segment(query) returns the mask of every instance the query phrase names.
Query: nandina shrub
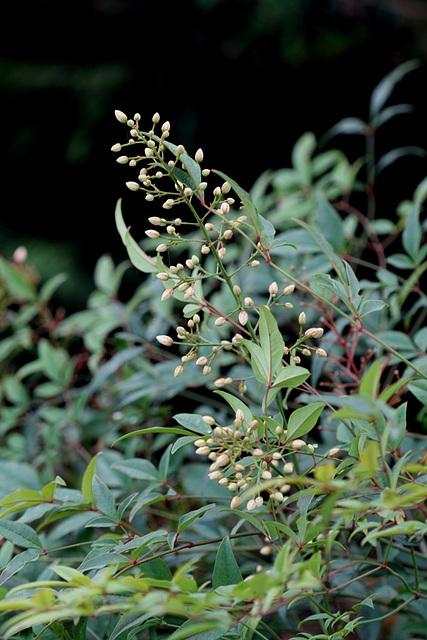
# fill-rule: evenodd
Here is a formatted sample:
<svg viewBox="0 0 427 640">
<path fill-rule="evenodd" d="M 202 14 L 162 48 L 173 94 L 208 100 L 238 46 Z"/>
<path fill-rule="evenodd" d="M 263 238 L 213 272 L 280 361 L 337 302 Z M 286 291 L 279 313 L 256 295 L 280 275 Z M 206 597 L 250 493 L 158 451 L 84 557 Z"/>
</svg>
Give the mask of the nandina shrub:
<svg viewBox="0 0 427 640">
<path fill-rule="evenodd" d="M 292 168 L 264 174 L 249 193 L 221 171 L 205 168 L 201 148 L 191 157 L 182 145 L 169 142 L 170 125 L 156 113 L 146 127 L 138 113 L 132 119 L 116 110 L 126 138 L 111 149 L 136 174 L 125 184 L 154 207 L 143 242 L 134 240 L 117 202 L 116 225 L 132 266 L 142 272 L 142 283 L 130 300 L 120 301 L 120 285 L 129 262 L 116 267 L 107 255 L 99 259 L 94 277 L 96 289 L 85 310 L 66 318 L 50 309 L 49 299 L 62 278 L 38 286 L 21 252 L 0 264 L 4 320 L 2 324 L 2 431 L 7 436 L 1 452 L 3 481 L 0 518 L 3 638 L 199 639 L 382 638 L 422 638 L 426 615 L 425 407 L 427 402 L 426 299 L 419 282 L 427 264 L 420 213 L 427 193 L 427 180 L 421 181 L 412 198 L 399 206 L 396 222 L 376 216 L 375 184 L 378 173 L 407 153 L 421 153 L 417 147 L 387 150 L 377 158 L 372 142 L 378 128 L 407 109 L 406 105 L 386 106 L 396 83 L 417 65 L 411 61 L 397 68 L 378 85 L 371 99 L 369 121 L 346 117 L 328 134 L 353 133 L 366 139 L 366 154 L 352 164 L 342 151 L 320 149 L 313 134 L 304 134 L 294 146 Z M 366 193 L 365 209 L 355 207 Z"/>
</svg>

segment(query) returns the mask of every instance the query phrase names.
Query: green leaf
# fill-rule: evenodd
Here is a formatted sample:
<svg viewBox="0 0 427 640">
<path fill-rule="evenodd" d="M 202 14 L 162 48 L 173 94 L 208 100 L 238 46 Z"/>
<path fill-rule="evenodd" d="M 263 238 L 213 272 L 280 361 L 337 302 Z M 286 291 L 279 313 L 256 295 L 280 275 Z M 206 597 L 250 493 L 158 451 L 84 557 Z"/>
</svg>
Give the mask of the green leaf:
<svg viewBox="0 0 427 640">
<path fill-rule="evenodd" d="M 418 60 L 410 60 L 400 65 L 382 79 L 372 93 L 370 103 L 370 119 L 372 120 L 380 111 L 392 93 L 397 83 L 409 72 L 419 67 L 420 63 Z"/>
<path fill-rule="evenodd" d="M 9 578 L 19 572 L 27 563 L 36 561 L 40 555 L 40 551 L 33 548 L 30 548 L 25 551 L 14 556 L 4 569 L 0 576 L 0 585 L 4 584 Z"/>
<path fill-rule="evenodd" d="M 379 385 L 381 377 L 383 364 L 382 360 L 379 359 L 374 362 L 364 374 L 359 387 L 359 393 L 363 396 L 367 397 L 373 400 L 377 398 L 379 391 Z"/>
<path fill-rule="evenodd" d="M 414 262 L 417 262 L 417 258 L 422 238 L 422 231 L 419 219 L 420 211 L 420 202 L 416 201 L 414 203 L 410 214 L 406 221 L 402 235 L 402 244 L 406 252 Z"/>
<path fill-rule="evenodd" d="M 215 561 L 212 580 L 212 588 L 216 589 L 217 587 L 236 584 L 242 581 L 242 576 L 231 547 L 230 538 L 227 536 L 223 538 L 218 550 Z"/>
<path fill-rule="evenodd" d="M 268 383 L 271 384 L 274 376 L 281 367 L 282 360 L 284 353 L 284 343 L 283 338 L 279 330 L 276 319 L 268 307 L 260 304 L 259 309 L 260 319 L 258 328 L 260 344 L 264 354 L 265 360 L 268 364 Z"/>
<path fill-rule="evenodd" d="M 252 370 L 256 380 L 262 384 L 269 385 L 270 368 L 268 360 L 266 359 L 266 355 L 261 347 L 250 340 L 243 339 L 239 339 L 238 345 L 242 345 L 248 350 L 251 357 L 250 361 Z"/>
<path fill-rule="evenodd" d="M 179 156 L 179 160 L 184 166 L 188 173 L 188 176 L 191 177 L 192 182 L 189 182 L 187 185 L 194 189 L 200 185 L 201 179 L 201 169 L 199 164 L 185 152 L 182 154 L 178 154 L 178 147 L 175 145 L 165 140 L 163 143 L 165 147 L 169 149 L 175 156 Z M 186 185 L 188 183 L 180 178 L 177 178 Z M 156 135 L 154 138 L 158 139 Z M 173 170 L 177 172 L 177 169 Z"/>
<path fill-rule="evenodd" d="M 42 550 L 43 546 L 40 539 L 34 530 L 26 524 L 19 522 L 7 520 L 0 520 L 0 538 L 3 538 L 12 542 L 17 546 L 26 549 L 37 549 Z"/>
<path fill-rule="evenodd" d="M 343 226 L 343 221 L 335 209 L 326 198 L 322 192 L 317 193 L 317 202 L 318 222 L 324 236 L 338 253 L 344 253 L 346 244 Z"/>
<path fill-rule="evenodd" d="M 311 159 L 316 147 L 316 138 L 312 132 L 305 132 L 297 141 L 293 147 L 292 152 L 292 164 L 298 175 L 303 186 L 309 187 L 312 183 L 311 168 Z"/>
<path fill-rule="evenodd" d="M 210 504 L 202 507 L 196 510 L 191 511 L 181 516 L 179 520 L 177 529 L 177 533 L 181 533 L 185 529 L 197 519 L 202 516 L 208 511 L 216 506 L 216 504 Z"/>
<path fill-rule="evenodd" d="M 149 460 L 137 458 L 132 459 L 122 460 L 112 465 L 112 468 L 117 469 L 129 477 L 140 480 L 144 480 L 162 482 L 158 471 L 154 465 Z"/>
<path fill-rule="evenodd" d="M 216 390 L 213 392 L 224 398 L 233 410 L 235 413 L 239 408 L 243 412 L 245 420 L 248 424 L 253 420 L 253 415 L 251 411 L 247 406 L 241 399 L 236 397 L 229 393 L 222 390 Z"/>
<path fill-rule="evenodd" d="M 137 269 L 145 273 L 154 273 L 158 271 L 157 262 L 152 258 L 146 254 L 131 236 L 129 232 L 129 228 L 126 227 L 123 218 L 121 208 L 121 199 L 119 199 L 116 206 L 115 215 L 117 229 L 126 248 L 131 262 Z"/>
<path fill-rule="evenodd" d="M 31 301 L 36 300 L 36 290 L 30 281 L 18 269 L 14 267 L 7 261 L 0 256 L 0 277 L 4 279 L 6 286 L 10 293 L 12 295 L 19 299 Z"/>
<path fill-rule="evenodd" d="M 187 429 L 196 433 L 203 435 L 210 435 L 212 431 L 211 427 L 204 422 L 202 416 L 195 414 L 185 413 L 181 413 L 173 416 L 176 421 L 181 425 Z"/>
<path fill-rule="evenodd" d="M 314 427 L 325 405 L 323 402 L 316 402 L 297 409 L 290 415 L 287 427 L 287 440 L 298 438 L 307 433 Z"/>
<path fill-rule="evenodd" d="M 380 157 L 376 165 L 376 176 L 387 167 L 391 165 L 399 159 L 406 156 L 411 155 L 415 155 L 419 157 L 425 156 L 425 151 L 421 147 L 415 146 L 407 146 L 393 149 L 388 152 Z"/>
<path fill-rule="evenodd" d="M 184 640 L 188 639 L 193 640 L 220 640 L 228 630 L 228 627 L 224 626 L 217 621 L 195 622 L 192 620 L 188 620 L 182 624 L 172 635 L 168 636 L 167 640 Z"/>
<path fill-rule="evenodd" d="M 97 459 L 103 452 L 99 452 L 91 459 L 87 466 L 82 478 L 81 487 L 81 491 L 84 498 L 87 503 L 93 504 L 94 500 L 93 496 L 92 483 L 93 478 L 96 472 L 96 463 Z"/>
<path fill-rule="evenodd" d="M 244 190 L 233 180 L 221 171 L 216 170 L 212 170 L 212 172 L 218 175 L 230 184 L 244 207 L 247 214 L 250 219 L 256 234 L 261 240 L 265 240 L 261 232 L 261 226 L 259 220 L 259 215 L 250 195 Z"/>
<path fill-rule="evenodd" d="M 161 434 L 171 434 L 187 436 L 192 435 L 190 431 L 178 428 L 179 427 L 150 427 L 131 432 L 124 435 L 114 441 L 112 446 L 115 446 L 117 443 L 130 437 L 154 433 Z M 207 435 L 205 432 L 203 435 Z"/>
<path fill-rule="evenodd" d="M 104 514 L 116 521 L 117 521 L 117 514 L 113 495 L 105 483 L 95 474 L 92 479 L 92 486 L 93 500 L 96 507 Z"/>
</svg>

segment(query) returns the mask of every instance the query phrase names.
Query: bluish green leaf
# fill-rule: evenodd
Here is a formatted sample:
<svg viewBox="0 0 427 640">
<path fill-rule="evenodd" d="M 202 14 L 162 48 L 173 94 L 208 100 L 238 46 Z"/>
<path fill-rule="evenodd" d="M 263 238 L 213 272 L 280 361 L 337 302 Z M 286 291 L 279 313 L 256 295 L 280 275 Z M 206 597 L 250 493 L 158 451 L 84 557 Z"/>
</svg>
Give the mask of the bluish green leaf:
<svg viewBox="0 0 427 640">
<path fill-rule="evenodd" d="M 110 490 L 104 482 L 95 474 L 92 479 L 92 485 L 93 501 L 96 507 L 104 514 L 117 521 L 117 513 L 115 505 L 115 500 Z"/>
<path fill-rule="evenodd" d="M 145 273 L 155 273 L 158 269 L 156 261 L 145 253 L 132 237 L 129 232 L 129 228 L 127 228 L 124 222 L 121 209 L 121 199 L 119 199 L 116 206 L 115 215 L 117 229 L 126 248 L 131 262 L 137 269 Z"/>
<path fill-rule="evenodd" d="M 384 77 L 377 85 L 372 93 L 370 103 L 370 116 L 371 120 L 378 114 L 392 93 L 397 83 L 404 78 L 407 73 L 419 67 L 420 63 L 418 60 L 410 60 L 400 65 Z"/>
<path fill-rule="evenodd" d="M 201 415 L 186 413 L 181 413 L 173 416 L 176 421 L 181 425 L 187 429 L 196 433 L 203 435 L 210 435 L 212 431 L 211 427 L 204 422 Z"/>
<path fill-rule="evenodd" d="M 287 426 L 287 440 L 299 438 L 309 432 L 315 425 L 325 406 L 323 402 L 315 402 L 293 411 L 289 418 Z"/>
<path fill-rule="evenodd" d="M 42 543 L 39 537 L 33 529 L 28 525 L 20 522 L 7 520 L 0 520 L 0 537 L 10 541 L 17 546 L 26 549 L 43 549 Z"/>
<path fill-rule="evenodd" d="M 319 192 L 317 195 L 317 207 L 319 227 L 321 230 L 324 236 L 338 253 L 343 253 L 345 250 L 345 238 L 343 226 L 343 221 L 335 209 L 326 198 L 323 193 Z"/>
<path fill-rule="evenodd" d="M 129 459 L 121 460 L 113 464 L 112 468 L 116 469 L 128 476 L 135 479 L 141 480 L 161 482 L 161 479 L 158 471 L 152 462 L 148 460 L 140 458 Z"/>
<path fill-rule="evenodd" d="M 411 212 L 405 223 L 404 229 L 402 235 L 402 243 L 405 250 L 412 260 L 417 261 L 417 256 L 421 243 L 422 235 L 422 231 L 419 219 L 420 211 L 420 204 L 417 200 L 413 205 Z"/>
<path fill-rule="evenodd" d="M 0 585 L 4 584 L 8 579 L 20 571 L 27 563 L 37 561 L 40 555 L 40 551 L 34 548 L 30 548 L 25 551 L 14 556 L 12 559 L 3 570 L 0 576 Z"/>
<path fill-rule="evenodd" d="M 177 532 L 180 533 L 185 529 L 197 519 L 202 516 L 208 511 L 216 506 L 215 504 L 210 504 L 204 506 L 200 508 L 189 512 L 180 517 L 177 528 Z"/>
<path fill-rule="evenodd" d="M 242 581 L 242 576 L 231 546 L 230 539 L 227 535 L 223 539 L 218 549 L 215 562 L 212 579 L 212 588 L 215 589 L 221 586 L 236 584 Z"/>
</svg>

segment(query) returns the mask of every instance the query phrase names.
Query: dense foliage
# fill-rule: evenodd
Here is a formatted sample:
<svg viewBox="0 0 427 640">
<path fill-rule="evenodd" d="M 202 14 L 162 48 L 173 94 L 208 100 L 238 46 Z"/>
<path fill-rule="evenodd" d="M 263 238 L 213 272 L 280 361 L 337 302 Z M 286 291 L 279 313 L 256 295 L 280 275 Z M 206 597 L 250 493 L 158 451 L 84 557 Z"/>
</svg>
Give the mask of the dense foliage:
<svg viewBox="0 0 427 640">
<path fill-rule="evenodd" d="M 170 124 L 156 113 L 146 128 L 143 118 L 115 111 L 126 138 L 111 149 L 131 174 L 126 186 L 152 203 L 153 215 L 141 244 L 133 238 L 117 202 L 115 223 L 130 260 L 116 266 L 108 255 L 100 256 L 87 308 L 68 317 L 51 302 L 57 288 L 65 285 L 63 273 L 41 283 L 21 247 L 10 261 L 0 258 L 1 358 L 0 538 L 2 638 L 89 639 L 313 639 L 424 637 L 427 611 L 425 408 L 427 404 L 427 298 L 420 285 L 427 264 L 421 213 L 427 193 L 427 179 L 399 206 L 395 221 L 377 214 L 375 187 L 377 175 L 409 154 L 422 155 L 418 147 L 393 148 L 376 158 L 375 137 L 380 126 L 409 110 L 407 105 L 388 106 L 395 84 L 417 65 L 408 61 L 384 79 L 372 94 L 368 123 L 354 117 L 342 120 L 325 136 L 323 147 L 310 132 L 295 142 L 291 167 L 263 174 L 249 193 L 221 171 L 206 169 L 201 148 L 191 157 L 182 146 L 169 142 Z M 329 143 L 338 134 L 357 135 L 366 142 L 366 153 L 354 163 Z M 144 274 L 134 295 L 123 300 L 121 285 L 127 270 L 135 267 Z"/>
</svg>

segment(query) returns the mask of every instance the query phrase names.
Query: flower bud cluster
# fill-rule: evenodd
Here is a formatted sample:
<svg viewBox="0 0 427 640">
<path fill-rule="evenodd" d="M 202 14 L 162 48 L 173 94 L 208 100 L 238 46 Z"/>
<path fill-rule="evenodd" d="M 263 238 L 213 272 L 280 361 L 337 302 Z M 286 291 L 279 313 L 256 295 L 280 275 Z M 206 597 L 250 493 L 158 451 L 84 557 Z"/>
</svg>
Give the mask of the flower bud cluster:
<svg viewBox="0 0 427 640">
<path fill-rule="evenodd" d="M 234 495 L 230 504 L 230 508 L 238 508 L 243 505 L 249 511 L 260 508 L 269 500 L 278 506 L 282 504 L 291 487 L 286 478 L 294 473 L 294 466 L 292 462 L 284 461 L 285 450 L 294 451 L 303 447 L 308 451 L 309 447 L 304 440 L 295 440 L 285 447 L 278 437 L 279 447 L 264 448 L 258 438 L 260 420 L 254 418 L 248 421 L 241 409 L 237 409 L 232 425 L 222 427 L 217 424 L 212 416 L 205 416 L 213 428 L 211 435 L 194 441 L 196 455 L 205 456 L 211 461 L 209 469 L 209 479 L 216 481 Z"/>
</svg>

